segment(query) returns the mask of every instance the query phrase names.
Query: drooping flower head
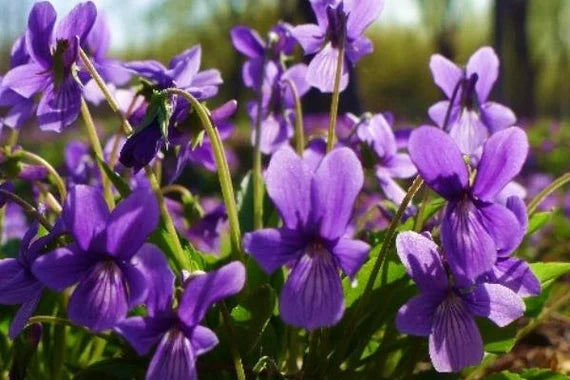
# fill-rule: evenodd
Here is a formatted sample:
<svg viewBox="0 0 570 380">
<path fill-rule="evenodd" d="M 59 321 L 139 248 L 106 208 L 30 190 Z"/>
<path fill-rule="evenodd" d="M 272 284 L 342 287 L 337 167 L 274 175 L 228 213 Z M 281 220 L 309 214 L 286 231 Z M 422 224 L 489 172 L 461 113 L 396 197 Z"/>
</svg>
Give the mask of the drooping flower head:
<svg viewBox="0 0 570 380">
<path fill-rule="evenodd" d="M 70 231 L 75 242 L 41 256 L 32 265 L 33 274 L 47 287 L 60 291 L 77 283 L 69 301 L 68 310 L 69 318 L 76 324 L 86 326 L 95 331 L 109 329 L 126 316 L 129 309 L 146 301 L 153 293 L 154 282 L 153 269 L 159 270 L 160 266 L 152 265 L 153 262 L 166 262 L 161 252 L 154 245 L 144 242 L 158 225 L 159 213 L 157 202 L 150 190 L 145 188 L 138 189 L 118 204 L 114 210 L 110 212 L 99 189 L 83 185 L 77 185 L 71 189 L 65 203 L 62 215 L 66 230 Z"/>
<path fill-rule="evenodd" d="M 29 16 L 25 40 L 27 51 L 31 58 L 29 62 L 15 67 L 7 73 L 3 80 L 3 86 L 7 87 L 25 98 L 30 98 L 37 93 L 43 93 L 38 105 L 37 114 L 39 125 L 42 130 L 49 130 L 59 132 L 77 119 L 80 109 L 82 91 L 80 83 L 77 77 L 77 62 L 80 45 L 87 37 L 95 21 L 97 12 L 95 5 L 89 1 L 78 5 L 65 16 L 55 29 L 56 13 L 50 2 L 39 2 L 35 4 Z"/>
<path fill-rule="evenodd" d="M 448 201 L 441 227 L 442 242 L 452 271 L 463 282 L 472 282 L 480 275 L 490 270 L 496 262 L 498 252 L 509 252 L 520 243 L 524 234 L 514 213 L 503 205 L 493 202 L 496 196 L 520 171 L 526 159 L 528 151 L 528 141 L 525 132 L 515 126 L 492 135 L 486 142 L 474 176 L 470 171 L 457 145 L 448 134 L 435 127 L 424 126 L 412 132 L 409 143 L 410 155 L 420 174 L 429 186 Z"/>
<path fill-rule="evenodd" d="M 382 113 L 373 115 L 366 114 L 359 118 L 350 113 L 349 118 L 352 122 L 352 128 L 356 128 L 356 136 L 358 141 L 369 146 L 376 156 L 375 173 L 381 187 L 386 197 L 393 202 L 399 205 L 405 196 L 405 192 L 393 178 L 409 178 L 415 175 L 417 171 L 408 154 L 404 153 L 398 153 L 398 149 L 395 136 L 390 125 Z"/>
<path fill-rule="evenodd" d="M 348 64 L 354 64 L 364 56 L 372 52 L 373 48 L 371 41 L 362 34 L 366 28 L 378 18 L 384 6 L 384 0 L 310 0 L 318 24 L 306 24 L 295 27 L 292 31 L 293 36 L 299 41 L 306 55 L 317 53 L 309 65 L 307 73 L 307 80 L 311 86 L 318 88 L 321 92 L 330 92 L 334 90 L 335 75 L 339 51 L 342 43 L 345 52 L 340 85 L 340 91 L 344 90 L 348 84 Z"/>
<path fill-rule="evenodd" d="M 508 108 L 500 104 L 488 100 L 490 93 L 499 73 L 499 61 L 493 49 L 489 47 L 483 47 L 476 51 L 470 58 L 465 68 L 460 67 L 439 54 L 433 55 L 430 61 L 430 68 L 435 82 L 444 92 L 449 100 L 438 102 L 429 109 L 429 115 L 440 127 L 445 128 L 459 147 L 460 151 L 465 154 L 475 154 L 490 135 L 507 127 L 513 126 L 516 120 L 514 113 Z M 453 97 L 453 103 L 450 110 L 450 103 Z"/>
<path fill-rule="evenodd" d="M 200 324 L 209 308 L 215 303 L 237 293 L 243 288 L 245 281 L 245 267 L 239 262 L 233 262 L 216 270 L 203 274 L 195 275 L 187 281 L 178 306 L 174 311 L 172 307 L 172 296 L 174 279 L 172 275 L 162 282 L 159 301 L 148 308 L 150 314 L 145 317 L 133 317 L 126 319 L 118 324 L 117 331 L 123 335 L 140 355 L 146 355 L 155 344 L 159 344 L 152 358 L 146 374 L 146 380 L 184 380 L 197 378 L 196 367 L 197 357 L 213 349 L 218 343 L 218 339 L 213 331 Z"/>
<path fill-rule="evenodd" d="M 511 290 L 499 284 L 481 283 L 469 288 L 455 287 L 449 282 L 438 247 L 429 237 L 409 231 L 400 233 L 396 240 L 397 252 L 409 275 L 419 288 L 420 294 L 412 298 L 398 310 L 396 325 L 399 331 L 413 335 L 429 337 L 429 354 L 433 365 L 438 372 L 457 372 L 466 367 L 480 363 L 483 357 L 483 342 L 474 318 L 477 316 L 486 317 L 500 327 L 504 327 L 523 315 L 525 306 L 520 297 Z"/>
<path fill-rule="evenodd" d="M 292 269 L 280 295 L 280 314 L 282 319 L 289 324 L 310 329 L 334 325 L 341 319 L 344 309 L 344 299 L 338 268 L 351 277 L 356 274 L 366 259 L 369 249 L 367 243 L 347 237 L 347 230 L 352 214 L 354 202 L 363 185 L 363 173 L 361 165 L 353 151 L 347 148 L 339 148 L 330 152 L 316 165 L 299 157 L 290 147 L 284 147 L 273 155 L 265 176 L 268 194 L 276 206 L 283 221 L 283 227 L 263 229 L 244 235 L 244 250 L 251 254 L 266 272 L 270 273 L 282 266 L 292 264 Z"/>
</svg>

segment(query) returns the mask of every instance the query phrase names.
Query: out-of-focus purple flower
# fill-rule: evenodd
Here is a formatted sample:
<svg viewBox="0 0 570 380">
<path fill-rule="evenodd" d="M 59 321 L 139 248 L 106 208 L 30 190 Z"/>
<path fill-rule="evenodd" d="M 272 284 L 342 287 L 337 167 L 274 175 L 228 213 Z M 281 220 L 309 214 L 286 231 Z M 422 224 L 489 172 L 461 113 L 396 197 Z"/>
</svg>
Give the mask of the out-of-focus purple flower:
<svg viewBox="0 0 570 380">
<path fill-rule="evenodd" d="M 38 224 L 36 221 L 28 230 L 23 237 L 20 246 L 19 253 L 17 258 L 6 258 L 0 260 L 0 304 L 9 305 L 21 305 L 10 327 L 9 335 L 12 340 L 20 333 L 35 310 L 40 300 L 44 286 L 31 271 L 31 266 L 33 262 L 38 256 L 41 250 L 63 231 L 63 223 L 57 223 L 49 234 L 34 240 L 38 231 Z"/>
<path fill-rule="evenodd" d="M 450 267 L 462 286 L 473 282 L 478 276 L 491 270 L 501 252 L 511 252 L 522 240 L 524 233 L 514 213 L 503 205 L 494 202 L 496 195 L 520 172 L 528 153 L 528 142 L 525 132 L 518 128 L 512 127 L 496 133 L 489 138 L 483 148 L 483 152 L 477 167 L 475 178 L 471 182 L 468 168 L 457 145 L 451 137 L 440 129 L 434 127 L 424 126 L 414 131 L 410 137 L 409 148 L 410 155 L 420 174 L 429 186 L 448 201 L 441 227 L 442 241 Z"/>
<path fill-rule="evenodd" d="M 0 123 L 15 129 L 19 128 L 28 120 L 33 116 L 35 109 L 34 100 L 22 96 L 9 88 L 2 85 L 2 79 L 0 76 L 0 107 L 5 107 L 9 109 L 2 119 Z M 11 54 L 11 68 L 13 68 L 29 63 L 30 57 L 26 49 L 25 35 L 18 38 L 12 47 Z"/>
<path fill-rule="evenodd" d="M 162 379 L 177 380 L 197 379 L 196 366 L 197 357 L 213 349 L 218 343 L 218 339 L 213 331 L 200 324 L 209 308 L 215 303 L 237 293 L 243 288 L 245 281 L 245 267 L 239 262 L 232 262 L 220 268 L 211 272 L 194 276 L 190 278 L 183 292 L 177 310 L 172 309 L 173 276 L 163 283 L 161 290 L 161 303 L 149 309 L 149 315 L 145 317 L 140 316 L 128 318 L 118 324 L 116 330 L 124 336 L 127 340 L 140 355 L 145 355 L 151 350 L 153 346 L 158 345 L 146 373 L 146 380 L 158 380 Z"/>
<path fill-rule="evenodd" d="M 0 190 L 5 191 L 12 193 L 14 192 L 14 186 L 11 181 L 7 181 L 0 184 Z M 0 193 L 0 208 L 2 208 L 10 200 L 5 195 Z"/>
<path fill-rule="evenodd" d="M 99 10 L 93 26 L 85 41 L 82 41 L 82 47 L 90 57 L 97 71 L 106 82 L 118 86 L 124 85 L 129 80 L 131 75 L 129 71 L 124 67 L 120 61 L 106 57 L 111 43 L 111 34 L 105 14 Z M 89 76 L 84 87 L 84 97 L 93 103 L 98 104 L 104 100 L 104 96 L 95 81 Z"/>
<path fill-rule="evenodd" d="M 64 152 L 64 158 L 65 166 L 68 176 L 67 178 L 70 185 L 81 184 L 92 184 L 91 180 L 99 174 L 94 161 L 90 154 L 90 149 L 88 145 L 78 140 L 74 140 L 67 143 Z"/>
<path fill-rule="evenodd" d="M 158 224 L 159 211 L 155 196 L 147 189 L 138 189 L 120 203 L 111 213 L 99 189 L 83 185 L 78 185 L 71 189 L 65 203 L 62 216 L 66 229 L 71 232 L 75 242 L 67 246 L 56 249 L 38 258 L 32 266 L 33 273 L 47 287 L 59 291 L 76 284 L 68 305 L 68 316 L 74 323 L 88 327 L 95 331 L 109 329 L 125 317 L 129 309 L 144 302 L 148 303 L 154 292 L 156 272 L 163 270 L 162 266 L 153 264 L 157 262 L 166 262 L 161 251 L 152 244 L 145 243 L 146 238 L 152 233 Z"/>
<path fill-rule="evenodd" d="M 362 34 L 366 28 L 378 18 L 384 6 L 385 0 L 311 0 L 311 4 L 317 19 L 317 24 L 306 24 L 298 26 L 292 29 L 292 34 L 302 46 L 305 54 L 312 54 L 317 53 L 309 65 L 307 73 L 307 80 L 311 86 L 318 88 L 322 92 L 332 92 L 334 88 L 335 76 L 340 46 L 344 46 L 345 56 L 343 60 L 343 65 L 340 86 L 341 91 L 345 89 L 348 83 L 348 63 L 354 64 L 365 55 L 371 53 L 373 49 L 371 41 Z"/>
<path fill-rule="evenodd" d="M 246 26 L 235 26 L 230 32 L 233 46 L 241 53 L 245 55 L 248 59 L 244 64 L 242 70 L 242 78 L 246 87 L 259 91 L 263 72 L 263 63 L 270 63 L 280 65 L 282 55 L 290 55 L 293 51 L 295 44 L 295 40 L 291 34 L 291 25 L 281 22 L 272 27 L 268 35 L 268 42 L 264 41 L 256 31 Z"/>
<path fill-rule="evenodd" d="M 537 195 L 549 185 L 551 184 L 554 179 L 552 175 L 544 173 L 534 173 L 528 177 L 527 182 L 527 188 L 529 197 L 533 198 Z M 556 208 L 560 205 L 559 193 L 555 192 L 546 197 L 538 206 L 538 209 L 542 211 L 547 211 L 552 210 Z"/>
<path fill-rule="evenodd" d="M 125 67 L 144 78 L 148 79 L 159 89 L 165 89 L 170 87 L 174 87 L 188 91 L 199 100 L 203 100 L 215 96 L 218 91 L 218 86 L 223 82 L 219 71 L 215 69 L 211 69 L 203 71 L 199 71 L 201 62 L 201 49 L 200 45 L 196 45 L 174 57 L 170 62 L 168 68 L 158 61 L 151 60 L 130 62 L 125 64 Z"/>
<path fill-rule="evenodd" d="M 506 326 L 523 315 L 525 308 L 523 301 L 511 290 L 499 284 L 479 283 L 468 289 L 457 288 L 449 281 L 437 246 L 429 237 L 409 231 L 400 233 L 396 240 L 397 252 L 402 262 L 420 290 L 420 294 L 410 299 L 398 312 L 396 319 L 396 325 L 399 331 L 413 335 L 429 337 L 429 352 L 432 364 L 438 372 L 457 372 L 466 367 L 480 363 L 483 357 L 483 342 L 474 318 L 476 316 L 486 317 L 500 327 Z"/>
<path fill-rule="evenodd" d="M 500 104 L 487 100 L 499 73 L 499 60 L 494 51 L 491 47 L 483 47 L 476 51 L 470 58 L 465 68 L 461 68 L 439 54 L 433 55 L 430 61 L 430 68 L 435 82 L 443 91 L 448 99 L 434 104 L 428 111 L 432 120 L 447 131 L 458 145 L 461 152 L 465 154 L 474 154 L 490 135 L 507 127 L 513 126 L 516 121 L 514 113 L 508 108 Z M 444 125 L 452 97 L 454 100 L 450 110 L 447 125 Z"/>
<path fill-rule="evenodd" d="M 399 206 L 405 196 L 405 192 L 393 178 L 409 178 L 415 175 L 417 171 L 408 154 L 404 153 L 398 153 L 395 136 L 389 124 L 382 114 L 365 115 L 361 118 L 355 119 L 356 136 L 359 141 L 370 146 L 376 155 L 377 161 L 375 168 L 375 173 L 381 187 L 386 197 Z"/>
<path fill-rule="evenodd" d="M 23 211 L 20 206 L 14 203 L 8 202 L 5 206 L 5 215 L 2 228 L 2 234 L 0 237 L 0 244 L 3 244 L 12 239 L 22 239 L 22 238 L 28 229 L 28 223 L 25 215 Z"/>
<path fill-rule="evenodd" d="M 35 4 L 29 16 L 27 29 L 25 37 L 26 47 L 31 58 L 29 63 L 23 64 L 12 68 L 3 79 L 3 86 L 7 87 L 25 98 L 30 98 L 37 93 L 43 94 L 38 106 L 37 113 L 39 125 L 42 130 L 60 131 L 74 122 L 79 115 L 82 92 L 81 86 L 77 78 L 77 68 L 76 63 L 81 42 L 85 41 L 95 21 L 97 12 L 95 5 L 90 1 L 77 5 L 58 25 L 54 33 L 54 29 L 57 15 L 50 2 L 39 2 Z"/>
<path fill-rule="evenodd" d="M 280 294 L 280 314 L 282 319 L 289 324 L 310 329 L 334 325 L 340 320 L 344 311 L 344 301 L 342 287 L 338 272 L 339 268 L 350 277 L 354 277 L 368 256 L 369 245 L 361 241 L 351 239 L 346 233 L 352 214 L 354 202 L 362 187 L 364 178 L 361 164 L 353 151 L 347 148 L 337 148 L 326 155 L 315 170 L 289 147 L 284 147 L 274 154 L 265 175 L 268 194 L 278 209 L 283 221 L 283 228 L 268 228 L 245 234 L 243 243 L 245 251 L 250 253 L 268 274 L 282 266 L 292 264 L 292 270 Z"/>
<path fill-rule="evenodd" d="M 290 85 L 295 86 L 298 96 L 301 97 L 308 92 L 309 86 L 305 79 L 306 76 L 307 66 L 303 64 L 297 64 L 284 71 L 279 68 L 277 64 L 270 62 L 266 65 L 265 74 L 265 78 L 261 94 L 262 99 L 261 130 L 260 149 L 263 154 L 271 154 L 287 143 L 294 133 L 295 112 L 294 108 L 295 100 Z M 258 114 L 258 103 L 253 101 L 248 104 L 248 112 L 253 125 L 257 124 Z M 255 140 L 255 127 L 252 131 L 252 144 Z"/>
<path fill-rule="evenodd" d="M 173 182 L 179 177 L 186 166 L 190 163 L 198 164 L 210 171 L 217 171 L 213 149 L 211 142 L 208 136 L 204 136 L 202 143 L 193 148 L 193 142 L 189 141 L 183 144 L 177 158 L 176 170 L 169 182 Z M 212 123 L 217 129 L 222 140 L 229 138 L 233 132 L 235 126 L 228 120 L 234 115 L 237 110 L 237 100 L 230 100 L 212 111 L 210 116 Z"/>
</svg>

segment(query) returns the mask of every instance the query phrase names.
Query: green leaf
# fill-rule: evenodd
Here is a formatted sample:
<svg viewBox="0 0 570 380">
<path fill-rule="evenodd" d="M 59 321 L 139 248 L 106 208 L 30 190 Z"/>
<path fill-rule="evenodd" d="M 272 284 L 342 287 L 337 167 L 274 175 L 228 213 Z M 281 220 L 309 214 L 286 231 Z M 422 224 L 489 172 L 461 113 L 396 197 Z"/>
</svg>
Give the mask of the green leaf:
<svg viewBox="0 0 570 380">
<path fill-rule="evenodd" d="M 541 283 L 541 287 L 544 288 L 548 286 L 556 280 L 560 276 L 570 272 L 570 263 L 560 262 L 540 262 L 529 264 L 532 271 Z"/>
<path fill-rule="evenodd" d="M 501 328 L 496 325 L 488 319 L 478 319 L 477 323 L 483 339 L 485 343 L 484 348 L 486 352 L 495 353 L 502 353 L 510 351 L 514 345 L 516 341 L 515 339 L 517 331 L 516 327 L 514 324 Z"/>
<path fill-rule="evenodd" d="M 547 223 L 549 222 L 552 217 L 553 213 L 552 211 L 548 211 L 544 212 L 538 212 L 533 214 L 530 219 L 528 228 L 527 235 L 531 235 L 532 234 L 541 228 Z"/>
<path fill-rule="evenodd" d="M 109 167 L 109 165 L 104 161 L 96 157 L 98 164 L 104 169 L 105 173 L 111 182 L 115 187 L 121 196 L 123 198 L 127 197 L 132 191 L 129 185 L 122 177 Z"/>
<path fill-rule="evenodd" d="M 202 145 L 204 140 L 205 134 L 205 130 L 201 130 L 192 140 L 192 147 L 193 151 L 197 147 Z"/>
<path fill-rule="evenodd" d="M 40 325 L 36 324 L 28 327 L 15 339 L 13 349 L 13 362 L 10 371 L 10 379 L 25 379 L 27 370 L 32 358 L 36 352 L 41 338 L 41 333 L 42 329 Z"/>
<path fill-rule="evenodd" d="M 502 371 L 502 372 L 494 374 L 487 376 L 487 380 L 522 380 L 523 378 L 518 374 L 507 371 Z"/>
<path fill-rule="evenodd" d="M 136 360 L 119 358 L 117 359 L 110 359 L 97 362 L 82 370 L 74 376 L 74 380 L 99 380 L 103 379 L 116 380 L 130 380 L 134 378 L 143 378 L 145 373 L 145 362 L 142 360 Z"/>
<path fill-rule="evenodd" d="M 238 212 L 238 216 L 239 222 L 242 232 L 249 232 L 253 230 L 253 183 L 251 171 L 245 175 L 240 184 L 236 197 Z"/>
</svg>

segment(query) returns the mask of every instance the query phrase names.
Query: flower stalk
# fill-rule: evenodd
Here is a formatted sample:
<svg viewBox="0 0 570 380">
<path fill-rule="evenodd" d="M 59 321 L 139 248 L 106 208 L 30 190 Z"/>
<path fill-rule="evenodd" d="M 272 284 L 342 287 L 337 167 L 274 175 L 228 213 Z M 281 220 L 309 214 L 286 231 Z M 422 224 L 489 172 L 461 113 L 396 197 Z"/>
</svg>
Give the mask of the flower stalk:
<svg viewBox="0 0 570 380">
<path fill-rule="evenodd" d="M 553 181 L 552 183 L 545 188 L 538 194 L 535 197 L 528 205 L 528 212 L 529 216 L 533 214 L 536 210 L 539 205 L 551 194 L 558 189 L 563 186 L 570 181 L 570 172 L 567 172 Z"/>
<path fill-rule="evenodd" d="M 344 57 L 345 51 L 344 36 L 341 37 L 339 42 L 338 51 L 338 56 L 336 65 L 336 69 L 334 83 L 334 87 L 332 97 L 329 120 L 329 124 L 327 138 L 327 152 L 332 150 L 336 142 L 336 127 L 338 112 L 340 96 L 340 86 L 341 78 L 344 64 Z"/>
<path fill-rule="evenodd" d="M 305 145 L 304 138 L 303 115 L 302 106 L 298 91 L 294 83 L 289 79 L 285 79 L 285 83 L 289 86 L 295 103 L 295 145 L 297 153 L 302 156 L 304 149 Z"/>
</svg>

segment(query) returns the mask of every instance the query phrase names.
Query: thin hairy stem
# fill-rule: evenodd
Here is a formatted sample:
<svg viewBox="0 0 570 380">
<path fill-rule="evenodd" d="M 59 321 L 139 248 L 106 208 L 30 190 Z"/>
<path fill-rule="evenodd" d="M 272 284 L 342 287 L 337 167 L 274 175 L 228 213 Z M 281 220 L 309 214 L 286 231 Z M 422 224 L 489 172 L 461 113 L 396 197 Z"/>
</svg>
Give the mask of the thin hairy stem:
<svg viewBox="0 0 570 380">
<path fill-rule="evenodd" d="M 302 106 L 300 98 L 296 87 L 294 83 L 289 79 L 285 80 L 291 91 L 295 104 L 295 144 L 297 153 L 302 157 L 305 145 L 304 138 L 303 115 Z"/>
<path fill-rule="evenodd" d="M 35 154 L 28 151 L 22 150 L 17 150 L 13 155 L 14 157 L 18 157 L 33 163 L 43 166 L 48 172 L 53 179 L 54 183 L 57 188 L 62 202 L 65 200 L 67 194 L 66 189 L 65 182 L 56 170 L 51 164 L 41 157 Z"/>
<path fill-rule="evenodd" d="M 338 56 L 337 60 L 333 91 L 330 111 L 328 132 L 327 139 L 327 152 L 332 150 L 336 142 L 336 126 L 338 111 L 340 95 L 340 85 L 344 63 L 344 52 L 345 48 L 344 39 L 343 35 L 340 40 L 341 41 L 338 48 Z"/>
<path fill-rule="evenodd" d="M 30 216 L 36 219 L 43 226 L 49 231 L 54 227 L 51 224 L 35 207 L 17 195 L 11 192 L 7 191 L 3 189 L 0 189 L 0 195 L 1 195 L 7 198 L 11 201 L 17 204 Z"/>
<path fill-rule="evenodd" d="M 539 205 L 551 194 L 558 189 L 570 181 L 570 172 L 567 172 L 553 181 L 552 183 L 545 188 L 538 194 L 535 197 L 528 205 L 528 212 L 529 216 L 533 214 L 536 210 Z"/>
</svg>

